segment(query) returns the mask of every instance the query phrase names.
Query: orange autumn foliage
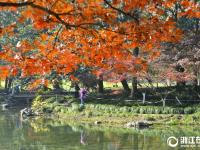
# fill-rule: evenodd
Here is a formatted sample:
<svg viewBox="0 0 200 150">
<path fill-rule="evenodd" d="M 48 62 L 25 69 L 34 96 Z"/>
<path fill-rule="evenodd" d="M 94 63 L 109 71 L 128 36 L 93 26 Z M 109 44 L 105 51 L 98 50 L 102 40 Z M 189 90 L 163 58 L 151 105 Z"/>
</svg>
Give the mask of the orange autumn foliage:
<svg viewBox="0 0 200 150">
<path fill-rule="evenodd" d="M 132 75 L 145 72 L 149 61 L 159 57 L 160 53 L 161 43 L 166 42 L 176 42 L 180 40 L 183 34 L 181 30 L 176 27 L 175 19 L 170 16 L 164 18 L 165 8 L 174 8 L 178 2 L 183 7 L 184 11 L 179 10 L 177 16 L 200 17 L 199 5 L 197 2 L 188 0 L 166 0 L 168 1 L 160 0 L 114 0 L 111 2 L 107 0 L 73 0 L 69 1 L 63 0 L 29 0 L 25 1 L 13 0 L 2 0 L 0 3 L 0 9 L 4 10 L 19 11 L 18 7 L 24 7 L 21 10 L 21 16 L 18 21 L 22 22 L 29 17 L 33 23 L 33 27 L 39 30 L 47 29 L 49 31 L 55 30 L 54 34 L 44 33 L 31 44 L 27 41 L 21 41 L 17 48 L 19 52 L 14 52 L 8 45 L 4 48 L 4 52 L 1 51 L 0 58 L 14 67 L 23 72 L 21 76 L 40 75 L 43 77 L 47 74 L 51 73 L 51 71 L 55 71 L 59 74 L 68 74 L 75 71 L 80 64 L 84 66 L 93 68 L 93 72 L 98 75 L 103 74 L 107 76 L 112 74 L 117 75 L 121 75 L 125 74 Z M 11 25 L 4 28 L 0 28 L 0 33 L 2 36 L 6 33 L 12 35 L 14 26 Z M 132 52 L 135 47 L 140 47 L 140 53 L 137 59 Z M 30 56 L 24 54 L 35 49 L 39 50 Z M 6 70 L 1 73 L 3 78 L 9 74 Z M 129 18 L 120 21 L 119 16 Z"/>
</svg>

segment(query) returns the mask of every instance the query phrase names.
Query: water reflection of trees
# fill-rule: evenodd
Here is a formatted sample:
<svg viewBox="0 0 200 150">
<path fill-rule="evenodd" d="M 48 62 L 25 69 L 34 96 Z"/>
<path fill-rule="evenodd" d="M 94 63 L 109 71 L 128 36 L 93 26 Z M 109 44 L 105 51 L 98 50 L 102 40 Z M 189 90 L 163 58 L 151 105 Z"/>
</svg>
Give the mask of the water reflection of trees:
<svg viewBox="0 0 200 150">
<path fill-rule="evenodd" d="M 27 122 L 20 122 L 18 115 L 10 115 L 0 114 L 0 149 L 16 150 L 40 150 L 42 149 L 55 150 L 59 148 L 59 150 L 73 149 L 90 150 L 90 149 L 94 150 L 110 150 L 133 149 L 145 149 L 143 150 L 152 149 L 167 149 L 166 140 L 169 136 L 191 135 L 195 136 L 200 134 L 200 129 L 195 129 L 186 127 L 182 128 L 174 128 L 168 127 L 157 129 L 139 130 L 139 131 L 131 129 L 113 128 L 96 126 L 71 124 L 66 125 L 66 122 L 61 121 L 57 121 L 50 119 L 38 118 L 40 119 L 33 119 Z"/>
<path fill-rule="evenodd" d="M 82 126 L 80 125 L 73 124 L 66 126 L 65 127 L 61 121 L 60 125 L 51 120 L 52 121 L 46 122 L 51 129 L 50 130 L 50 134 L 51 138 L 56 139 L 56 132 L 66 133 L 59 137 L 62 138 L 66 138 L 68 142 L 67 144 L 72 146 L 75 145 L 80 148 L 83 149 L 87 149 L 92 147 L 89 146 L 91 146 L 96 149 L 113 149 L 118 150 L 126 148 L 128 149 L 132 148 L 133 149 L 165 149 L 167 148 L 166 141 L 167 138 L 172 135 L 177 136 L 191 134 L 192 131 L 193 133 L 193 129 L 189 128 L 182 128 L 178 127 L 178 128 L 165 127 L 165 129 L 159 128 L 161 129 L 139 130 L 140 131 L 133 130 L 121 129 L 109 128 L 105 128 L 87 125 Z M 197 130 L 196 135 L 200 134 L 200 130 Z M 57 130 L 54 133 L 53 130 Z M 59 142 L 61 141 L 56 141 Z"/>
</svg>

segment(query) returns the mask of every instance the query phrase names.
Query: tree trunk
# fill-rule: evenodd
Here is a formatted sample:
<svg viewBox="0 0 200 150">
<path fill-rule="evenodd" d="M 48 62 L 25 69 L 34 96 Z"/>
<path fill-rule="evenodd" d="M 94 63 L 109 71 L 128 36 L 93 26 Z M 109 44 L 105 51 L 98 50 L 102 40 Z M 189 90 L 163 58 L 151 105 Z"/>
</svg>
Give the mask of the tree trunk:
<svg viewBox="0 0 200 150">
<path fill-rule="evenodd" d="M 196 34 L 200 33 L 198 32 L 199 30 L 199 19 L 196 18 L 195 21 L 196 22 L 195 26 L 196 30 Z"/>
<path fill-rule="evenodd" d="M 185 81 L 177 81 L 177 90 L 183 89 L 181 88 L 184 87 L 186 83 Z M 175 67 L 176 71 L 179 71 L 177 72 L 181 73 L 185 72 L 184 66 L 183 68 L 182 66 L 178 64 L 177 66 L 176 64 L 176 69 Z"/>
<path fill-rule="evenodd" d="M 133 99 L 137 99 L 138 88 L 137 87 L 137 77 L 133 77 L 132 80 L 132 84 L 131 97 Z"/>
<path fill-rule="evenodd" d="M 98 79 L 98 92 L 100 93 L 104 93 L 103 79 Z"/>
<path fill-rule="evenodd" d="M 78 84 L 79 83 L 75 83 L 75 96 L 74 94 L 75 98 L 78 98 L 79 96 L 79 92 L 80 88 Z"/>
<path fill-rule="evenodd" d="M 11 89 L 13 79 L 11 78 L 13 77 L 6 77 L 5 84 L 5 88 L 6 92 L 9 92 L 10 87 Z"/>
<path fill-rule="evenodd" d="M 54 84 L 53 87 L 54 90 L 60 90 L 61 89 L 59 83 L 60 82 L 58 82 Z"/>
<path fill-rule="evenodd" d="M 194 71 L 196 75 L 196 77 L 193 82 L 193 86 L 199 86 L 200 85 L 199 72 L 198 71 Z"/>
<path fill-rule="evenodd" d="M 8 89 L 10 89 L 12 85 L 13 78 L 9 78 L 8 81 Z"/>
<path fill-rule="evenodd" d="M 122 80 L 121 82 L 125 92 L 130 93 L 131 89 L 130 89 L 128 84 L 126 80 L 127 79 Z"/>
<path fill-rule="evenodd" d="M 6 76 L 5 83 L 5 90 L 9 89 L 8 88 L 8 78 Z"/>
<path fill-rule="evenodd" d="M 166 79 L 167 85 L 169 88 L 171 86 L 171 82 L 170 79 Z"/>
<path fill-rule="evenodd" d="M 99 75 L 99 78 L 97 83 L 98 87 L 98 92 L 100 93 L 104 93 L 104 89 L 103 80 L 103 75 Z"/>
<path fill-rule="evenodd" d="M 61 87 L 60 86 L 60 80 L 57 78 L 56 77 L 53 81 L 53 88 L 54 92 L 59 93 L 63 92 L 62 91 Z"/>
<path fill-rule="evenodd" d="M 137 91 L 138 93 L 137 84 L 137 77 L 133 77 L 132 80 L 132 84 L 131 97 L 133 99 L 137 99 Z M 139 47 L 136 47 L 133 51 L 132 53 L 134 57 L 135 55 L 136 59 L 139 55 Z"/>
</svg>

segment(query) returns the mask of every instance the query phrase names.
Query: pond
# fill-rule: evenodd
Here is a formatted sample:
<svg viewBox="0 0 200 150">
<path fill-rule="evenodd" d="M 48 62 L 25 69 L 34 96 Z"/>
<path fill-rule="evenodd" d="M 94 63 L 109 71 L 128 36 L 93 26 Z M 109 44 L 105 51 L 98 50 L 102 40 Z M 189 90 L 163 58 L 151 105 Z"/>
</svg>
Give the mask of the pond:
<svg viewBox="0 0 200 150">
<path fill-rule="evenodd" d="M 89 125 L 67 124 L 61 120 L 58 119 L 40 118 L 21 121 L 19 114 L 19 109 L 10 108 L 12 109 L 2 111 L 0 109 L 0 150 L 166 150 L 173 149 L 167 144 L 167 140 L 171 135 L 177 138 L 194 136 L 196 137 L 200 135 L 200 129 L 192 127 L 163 127 L 139 130 L 133 129 L 114 128 L 108 127 L 93 126 Z M 182 149 L 179 141 L 178 145 L 174 149 Z M 197 145 L 194 149 L 198 149 Z"/>
</svg>

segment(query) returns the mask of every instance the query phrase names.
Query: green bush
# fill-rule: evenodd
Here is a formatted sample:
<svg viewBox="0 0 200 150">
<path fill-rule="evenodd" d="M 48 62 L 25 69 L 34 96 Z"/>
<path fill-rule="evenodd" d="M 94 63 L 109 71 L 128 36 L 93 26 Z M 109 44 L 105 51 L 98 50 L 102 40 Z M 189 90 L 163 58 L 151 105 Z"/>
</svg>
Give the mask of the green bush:
<svg viewBox="0 0 200 150">
<path fill-rule="evenodd" d="M 60 112 L 61 108 L 58 106 L 57 106 L 53 109 L 57 112 Z"/>
<path fill-rule="evenodd" d="M 75 111 L 79 111 L 80 109 L 80 108 L 79 104 L 72 104 L 72 110 Z"/>
<path fill-rule="evenodd" d="M 140 108 L 138 107 L 132 107 L 131 110 L 132 113 L 140 113 Z"/>
<path fill-rule="evenodd" d="M 156 109 L 155 107 L 155 114 L 162 114 L 162 109 L 157 107 Z"/>
<path fill-rule="evenodd" d="M 49 103 L 52 103 L 56 101 L 55 97 L 51 97 L 45 100 L 46 101 Z"/>
<path fill-rule="evenodd" d="M 146 112 L 145 108 L 143 108 L 141 107 L 139 111 L 140 114 L 145 114 Z"/>
<path fill-rule="evenodd" d="M 191 114 L 195 112 L 195 109 L 191 107 L 186 107 L 184 110 L 184 114 Z"/>
<path fill-rule="evenodd" d="M 52 113 L 53 109 L 49 107 L 44 107 L 43 110 L 43 112 L 48 113 Z"/>
<path fill-rule="evenodd" d="M 62 113 L 66 113 L 68 109 L 64 108 L 61 108 L 60 112 Z"/>
<path fill-rule="evenodd" d="M 151 114 L 155 114 L 155 109 L 152 107 L 147 107 L 146 113 Z"/>
<path fill-rule="evenodd" d="M 124 113 L 129 112 L 131 112 L 131 109 L 129 107 L 125 106 L 121 108 L 120 107 L 120 111 Z"/>
<path fill-rule="evenodd" d="M 86 114 L 87 117 L 91 117 L 93 115 L 92 111 L 87 111 Z"/>
</svg>

